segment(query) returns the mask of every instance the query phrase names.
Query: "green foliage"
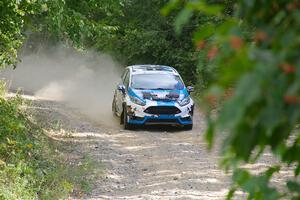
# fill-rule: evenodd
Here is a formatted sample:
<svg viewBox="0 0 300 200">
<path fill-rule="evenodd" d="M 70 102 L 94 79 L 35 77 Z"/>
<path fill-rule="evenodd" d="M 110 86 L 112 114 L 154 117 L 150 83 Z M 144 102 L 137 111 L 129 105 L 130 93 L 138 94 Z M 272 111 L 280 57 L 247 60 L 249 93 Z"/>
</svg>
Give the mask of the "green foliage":
<svg viewBox="0 0 300 200">
<path fill-rule="evenodd" d="M 0 80 L 0 97 L 3 97 L 5 95 L 6 91 L 6 85 L 5 81 Z"/>
<path fill-rule="evenodd" d="M 233 190 L 236 190 L 238 186 L 245 191 L 249 193 L 249 199 L 267 199 L 271 200 L 280 198 L 281 197 L 279 193 L 275 188 L 269 187 L 268 183 L 273 173 L 279 171 L 279 167 L 270 167 L 266 172 L 260 175 L 252 176 L 247 170 L 239 169 L 235 170 L 233 176 L 233 181 L 238 185 L 234 187 L 233 187 L 230 193 L 228 194 L 227 199 L 228 199 L 232 198 L 233 194 Z"/>
<path fill-rule="evenodd" d="M 82 14 L 82 5 L 77 3 L 76 5 L 81 7 L 74 8 L 73 3 L 78 1 L 54 0 L 50 1 L 46 0 L 21 0 L 19 1 L 3 0 L 0 3 L 0 68 L 11 65 L 17 66 L 16 65 L 18 61 L 18 51 L 23 45 L 28 36 L 41 41 L 52 43 L 62 41 L 69 43 L 81 49 L 86 38 L 91 37 L 95 31 L 99 31 L 101 26 L 95 20 L 90 17 L 90 10 L 84 10 L 87 12 Z M 89 1 L 85 3 L 91 7 L 97 8 L 97 1 Z M 105 5 L 109 5 L 108 1 Z"/>
<path fill-rule="evenodd" d="M 107 52 L 113 55 L 117 60 L 125 65 L 138 64 L 161 64 L 174 66 L 180 71 L 184 78 L 190 82 L 190 83 L 195 81 L 197 59 L 196 59 L 192 41 L 189 39 L 195 29 L 192 27 L 184 27 L 183 32 L 184 36 L 177 36 L 173 28 L 173 25 L 175 16 L 167 18 L 161 15 L 160 11 L 167 1 L 163 0 L 142 1 L 136 0 L 131 1 L 124 1 L 122 5 L 112 11 L 113 15 L 104 15 L 101 21 L 107 27 L 106 31 L 99 32 L 93 39 L 93 43 L 92 47 L 102 52 Z"/>
<path fill-rule="evenodd" d="M 127 1 L 121 0 L 117 1 L 109 0 L 99 2 L 95 0 L 82 1 L 68 0 L 60 0 L 10 1 L 6 0 L 0 3 L 0 9 L 4 11 L 0 15 L 0 28 L 1 32 L 0 43 L 0 66 L 16 65 L 18 61 L 18 52 L 26 40 L 26 46 L 34 49 L 39 47 L 40 43 L 54 45 L 57 43 L 67 43 L 72 45 L 81 50 L 88 48 L 95 49 L 101 52 L 112 54 L 117 60 L 125 65 L 136 64 L 158 64 L 171 65 L 178 69 L 185 79 L 191 83 L 195 83 L 197 71 L 196 69 L 197 59 L 192 41 L 189 38 L 195 30 L 194 24 L 190 26 L 186 27 L 180 17 L 175 19 L 176 14 L 181 10 L 177 10 L 172 16 L 167 18 L 161 15 L 160 11 L 168 0 L 137 1 L 139 0 Z M 215 12 L 214 9 L 206 8 L 201 4 L 191 4 L 191 7 L 181 14 L 185 16 L 185 21 L 190 19 L 196 23 L 199 19 L 201 15 L 193 15 L 192 8 L 205 9 L 209 13 Z M 177 33 L 180 29 L 184 36 L 178 36 L 172 27 L 174 23 L 177 24 Z"/>
<path fill-rule="evenodd" d="M 100 174 L 99 170 L 104 170 L 98 164 L 87 158 L 82 161 L 82 165 L 78 166 L 66 164 L 64 160 L 55 152 L 59 145 L 53 142 L 43 134 L 42 130 L 33 123 L 21 107 L 24 103 L 22 99 L 18 97 L 7 100 L 2 94 L 0 97 L 0 184 L 0 199 L 6 200 L 15 199 L 66 199 L 73 190 L 86 193 L 90 192 L 91 188 L 90 183 L 93 179 L 86 177 L 92 173 Z M 97 166 L 97 173 L 93 170 Z M 0 88 L 5 88 L 2 83 Z"/>
<path fill-rule="evenodd" d="M 229 200 L 233 196 L 236 189 L 240 188 L 249 194 L 249 199 L 277 199 L 281 198 L 300 199 L 299 181 L 288 181 L 284 191 L 271 187 L 269 182 L 273 174 L 278 171 L 278 167 L 271 167 L 260 175 L 253 175 L 248 171 L 240 168 L 241 164 L 256 162 L 266 149 L 270 149 L 274 156 L 283 163 L 293 166 L 295 177 L 300 174 L 300 138 L 299 131 L 296 127 L 300 122 L 300 59 L 296 52 L 300 47 L 299 33 L 300 34 L 299 2 L 294 0 L 282 1 L 273 1 L 269 0 L 261 1 L 254 0 L 250 1 L 240 0 L 235 2 L 221 1 L 201 1 L 205 8 L 211 7 L 214 12 L 208 13 L 201 9 L 193 8 L 193 13 L 198 11 L 206 15 L 215 14 L 213 21 L 198 24 L 199 28 L 195 35 L 195 42 L 199 48 L 199 63 L 200 77 L 203 81 L 203 74 L 208 74 L 209 80 L 203 82 L 210 87 L 206 91 L 205 98 L 211 103 L 219 105 L 219 113 L 216 117 L 212 114 L 208 115 L 208 125 L 207 138 L 211 145 L 217 133 L 226 133 L 223 148 L 223 167 L 234 170 L 233 179 L 234 185 L 228 196 Z M 186 23 L 186 17 L 178 15 L 181 21 Z M 190 9 L 191 2 L 187 2 L 184 9 Z M 176 1 L 170 1 L 171 6 Z M 221 12 L 217 9 L 224 8 Z M 196 1 L 191 1 L 193 5 Z"/>
<path fill-rule="evenodd" d="M 41 141 L 39 141 L 40 135 L 39 137 L 40 130 L 29 121 L 23 111 L 21 111 L 19 107 L 22 103 L 22 99 L 17 97 L 6 101 L 2 96 L 0 99 L 0 173 L 0 195 L 1 199 L 37 199 L 40 197 L 44 197 L 49 196 L 50 193 L 55 194 L 56 198 L 66 197 L 72 188 L 64 179 L 65 178 L 58 175 L 58 167 L 57 163 L 50 160 L 51 156 L 46 159 L 42 154 L 45 144 Z M 50 181 L 53 185 L 49 188 L 49 184 Z M 55 174 L 58 177 L 51 177 Z"/>
<path fill-rule="evenodd" d="M 17 50 L 22 46 L 23 36 L 22 31 L 26 21 L 27 16 L 35 12 L 35 8 L 32 1 L 20 1 L 2 0 L 0 3 L 0 11 L 1 9 L 0 16 L 0 67 L 7 65 L 15 64 L 17 60 Z"/>
<path fill-rule="evenodd" d="M 73 45 L 79 49 L 90 48 L 112 54 L 120 61 L 127 65 L 143 63 L 164 64 L 176 67 L 188 82 L 196 84 L 199 91 L 205 90 L 205 97 L 212 105 L 207 108 L 217 108 L 219 113 L 216 117 L 212 114 L 208 116 L 208 128 L 206 136 L 211 147 L 217 132 L 228 133 L 223 146 L 224 158 L 222 163 L 224 168 L 233 170 L 233 187 L 228 196 L 233 196 L 236 189 L 240 188 L 249 193 L 249 199 L 277 199 L 284 195 L 288 198 L 300 198 L 299 182 L 292 180 L 288 181 L 284 192 L 280 192 L 268 185 L 273 173 L 277 172 L 278 167 L 271 167 L 260 175 L 253 175 L 246 170 L 240 168 L 240 164 L 257 161 L 266 148 L 270 148 L 273 154 L 284 163 L 295 167 L 295 176 L 298 177 L 300 170 L 300 142 L 299 129 L 294 128 L 299 124 L 300 112 L 300 72 L 298 50 L 300 46 L 300 15 L 298 0 L 273 1 L 243 0 L 200 1 L 172 0 L 164 7 L 167 0 L 140 1 L 110 0 L 103 1 L 91 0 L 84 1 L 70 0 L 22 0 L 18 1 L 2 0 L 0 4 L 0 67 L 18 63 L 18 52 L 27 36 L 33 44 L 45 41 L 51 44 L 62 41 Z M 45 175 L 43 171 L 37 173 L 39 166 L 52 166 L 56 162 L 31 161 L 39 153 L 41 148 L 34 135 L 35 130 L 19 107 L 21 99 L 6 100 L 0 97 L 0 159 L 2 183 L 0 189 L 6 198 L 15 198 L 9 195 L 22 194 L 26 197 L 34 197 L 37 191 L 50 191 L 44 193 L 43 199 L 52 195 L 64 193 L 70 189 L 68 182 L 54 182 L 63 185 L 56 192 L 47 183 L 57 179 L 58 166 L 51 168 Z M 6 191 L 3 185 L 6 180 L 12 180 L 10 189 Z M 30 181 L 32 177 L 38 178 L 42 182 Z M 83 187 L 87 188 L 86 183 L 82 182 Z M 160 14 L 169 14 L 165 18 Z"/>
</svg>

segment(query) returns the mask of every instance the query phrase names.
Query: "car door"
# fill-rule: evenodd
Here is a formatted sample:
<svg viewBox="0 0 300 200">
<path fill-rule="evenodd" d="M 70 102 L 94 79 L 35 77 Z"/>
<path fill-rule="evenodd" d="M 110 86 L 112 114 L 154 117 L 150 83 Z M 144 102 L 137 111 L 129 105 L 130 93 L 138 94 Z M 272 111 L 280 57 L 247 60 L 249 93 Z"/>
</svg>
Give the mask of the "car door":
<svg viewBox="0 0 300 200">
<path fill-rule="evenodd" d="M 122 108 L 123 110 L 122 106 L 124 101 L 125 96 L 123 92 L 117 88 L 116 93 L 116 105 L 117 113 L 120 114 L 122 113 Z M 118 86 L 118 87 L 122 85 L 124 85 L 126 87 L 126 80 L 128 80 L 129 75 L 129 71 L 130 70 L 126 69 L 121 78 L 121 80 Z M 125 91 L 127 91 L 127 87 L 126 89 L 125 87 Z"/>
</svg>

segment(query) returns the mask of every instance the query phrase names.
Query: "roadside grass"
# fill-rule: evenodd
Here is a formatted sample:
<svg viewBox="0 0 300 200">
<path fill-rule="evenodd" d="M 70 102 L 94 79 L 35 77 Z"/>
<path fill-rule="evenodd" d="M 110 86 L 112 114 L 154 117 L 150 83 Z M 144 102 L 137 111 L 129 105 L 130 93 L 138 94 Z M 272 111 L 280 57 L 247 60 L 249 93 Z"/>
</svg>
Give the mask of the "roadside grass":
<svg viewBox="0 0 300 200">
<path fill-rule="evenodd" d="M 63 145 L 68 145 L 70 149 L 73 144 L 63 144 L 62 142 L 53 140 L 44 134 L 44 130 L 39 125 L 35 123 L 31 116 L 27 113 L 24 104 L 27 103 L 19 96 L 8 99 L 4 98 L 5 92 L 5 87 L 3 83 L 0 83 L 0 199 L 6 200 L 21 199 L 66 199 L 71 195 L 81 195 L 91 193 L 93 182 L 97 176 L 101 175 L 104 168 L 102 164 L 95 161 L 85 154 L 78 163 L 69 159 Z"/>
<path fill-rule="evenodd" d="M 87 156 L 84 156 L 81 162 L 82 163 L 77 164 L 77 168 L 73 170 L 73 174 L 75 179 L 73 182 L 76 183 L 76 188 L 80 189 L 76 191 L 75 196 L 79 196 L 84 193 L 86 194 L 90 194 L 93 188 L 94 182 L 94 181 L 103 176 L 104 169 L 104 165 L 94 160 L 89 156 L 85 155 Z"/>
</svg>

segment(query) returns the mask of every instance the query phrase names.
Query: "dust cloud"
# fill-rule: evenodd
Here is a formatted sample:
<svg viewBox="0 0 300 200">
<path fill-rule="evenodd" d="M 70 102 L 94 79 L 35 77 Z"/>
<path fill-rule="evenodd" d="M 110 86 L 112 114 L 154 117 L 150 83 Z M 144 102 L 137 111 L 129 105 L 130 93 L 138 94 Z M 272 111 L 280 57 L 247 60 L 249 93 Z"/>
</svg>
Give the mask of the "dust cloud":
<svg viewBox="0 0 300 200">
<path fill-rule="evenodd" d="M 123 68 L 118 64 L 108 55 L 100 55 L 94 52 L 90 52 L 80 53 L 70 48 L 61 47 L 53 47 L 49 49 L 44 49 L 34 53 L 24 53 L 21 57 L 21 61 L 15 70 L 8 68 L 0 73 L 0 77 L 5 78 L 8 82 L 10 89 L 20 89 L 25 92 L 30 93 L 40 98 L 63 102 L 69 106 L 77 109 L 91 119 L 96 122 L 108 125 L 112 125 L 116 124 L 116 120 L 112 117 L 111 104 L 114 90 L 119 79 Z"/>
</svg>

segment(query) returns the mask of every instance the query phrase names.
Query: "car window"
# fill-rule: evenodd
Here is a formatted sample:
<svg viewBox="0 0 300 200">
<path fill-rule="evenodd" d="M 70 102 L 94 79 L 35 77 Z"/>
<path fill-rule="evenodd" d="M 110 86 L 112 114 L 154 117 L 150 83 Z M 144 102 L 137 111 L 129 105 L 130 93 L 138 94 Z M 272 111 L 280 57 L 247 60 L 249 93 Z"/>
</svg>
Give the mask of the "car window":
<svg viewBox="0 0 300 200">
<path fill-rule="evenodd" d="M 130 73 L 127 71 L 126 76 L 125 76 L 123 84 L 125 85 L 126 89 L 127 90 L 129 86 Z"/>
<path fill-rule="evenodd" d="M 122 75 L 121 78 L 123 85 L 125 80 L 127 73 L 128 75 L 128 70 L 125 70 Z"/>
<path fill-rule="evenodd" d="M 137 74 L 132 76 L 132 79 L 131 86 L 136 89 L 149 89 L 176 90 L 180 90 L 184 88 L 184 85 L 181 79 L 178 75 L 170 74 Z"/>
</svg>

